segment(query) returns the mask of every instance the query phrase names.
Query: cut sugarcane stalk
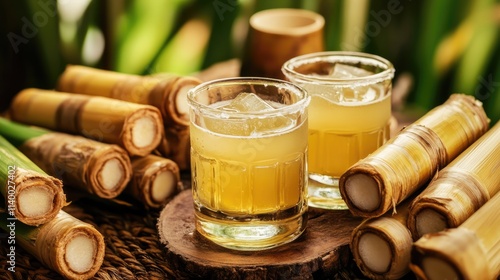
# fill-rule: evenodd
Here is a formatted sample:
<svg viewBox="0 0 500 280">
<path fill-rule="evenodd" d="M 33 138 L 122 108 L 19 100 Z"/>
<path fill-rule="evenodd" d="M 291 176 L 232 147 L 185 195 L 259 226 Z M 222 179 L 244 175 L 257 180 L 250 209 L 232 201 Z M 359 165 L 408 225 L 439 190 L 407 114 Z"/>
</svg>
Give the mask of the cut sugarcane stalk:
<svg viewBox="0 0 500 280">
<path fill-rule="evenodd" d="M 341 176 L 339 183 L 341 194 L 349 209 L 353 215 L 368 217 L 380 216 L 408 197 L 433 177 L 437 170 L 441 169 L 487 131 L 489 122 L 480 102 L 465 94 L 452 94 L 445 103 L 435 108 L 407 127 L 374 152 L 351 167 Z"/>
<path fill-rule="evenodd" d="M 500 275 L 500 230 L 500 193 L 498 193 L 486 203 L 463 223 L 456 228 L 451 228 L 435 233 L 426 234 L 414 243 L 411 255 L 410 269 L 421 279 L 497 279 Z"/>
<path fill-rule="evenodd" d="M 189 115 L 187 100 L 187 92 L 192 88 L 201 83 L 198 78 L 187 76 L 180 76 L 172 74 L 160 74 L 148 76 L 142 76 L 122 73 L 77 65 L 68 65 L 65 70 L 61 75 L 58 82 L 57 89 L 58 91 L 78 93 L 89 95 L 102 96 L 136 103 L 152 105 L 158 108 L 161 112 L 166 126 L 174 126 L 179 125 L 184 127 L 189 125 Z"/>
<path fill-rule="evenodd" d="M 144 157 L 136 157 L 132 159 L 133 176 L 126 190 L 126 192 L 130 194 L 142 202 L 147 206 L 153 208 L 158 208 L 165 204 L 167 200 L 177 193 L 182 190 L 182 183 L 180 179 L 180 175 L 178 165 L 173 161 L 169 159 L 153 155 L 149 155 Z"/>
<path fill-rule="evenodd" d="M 57 272 L 67 279 L 88 279 L 95 275 L 103 263 L 105 248 L 104 238 L 94 227 L 77 219 L 61 210 L 54 219 L 44 224 L 37 227 L 28 226 L 21 223 L 14 222 L 9 221 L 6 213 L 0 213 L 1 220 L 0 227 L 9 232 L 15 230 L 15 242 L 36 258 L 47 267 Z"/>
<path fill-rule="evenodd" d="M 500 164 L 500 123 L 497 122 L 493 127 L 449 164 L 439 172 L 436 177 L 428 186 L 413 202 L 410 208 L 410 213 L 408 221 L 408 226 L 415 240 L 427 233 L 437 232 L 452 227 L 457 227 L 463 222 L 500 190 L 500 174 L 499 170 Z"/>
<path fill-rule="evenodd" d="M 189 169 L 189 158 L 189 109 L 187 101 L 187 92 L 201 82 L 198 78 L 165 73 L 147 76 L 134 75 L 76 65 L 68 65 L 60 77 L 57 87 L 60 91 L 107 97 L 142 104 L 147 104 L 157 107 L 162 114 L 165 133 L 158 150 L 161 155 L 173 159 L 182 170 Z"/>
<path fill-rule="evenodd" d="M 160 143 L 163 133 L 163 125 L 161 114 L 158 109 L 152 106 L 139 104 L 103 97 L 75 94 L 30 88 L 21 91 L 15 96 L 10 108 L 10 115 L 14 121 L 39 126 L 57 131 L 78 134 L 102 142 L 121 145 L 130 155 L 144 156 L 152 152 Z"/>
<path fill-rule="evenodd" d="M 380 217 L 368 218 L 362 222 L 359 226 L 354 229 L 351 237 L 350 246 L 355 261 L 358 267 L 364 275 L 371 279 L 399 279 L 409 272 L 410 255 L 412 247 L 413 241 L 411 234 L 406 225 L 409 209 L 409 205 L 412 199 L 408 199 L 398 205 L 396 214 L 387 213 Z"/>
<path fill-rule="evenodd" d="M 114 198 L 122 192 L 130 180 L 132 172 L 130 159 L 125 150 L 116 145 L 99 142 L 81 136 L 59 133 L 44 129 L 31 127 L 10 121 L 4 118 L 0 118 L 0 134 L 12 143 L 31 160 L 46 172 L 63 180 L 67 186 L 75 187 L 103 198 Z"/>
<path fill-rule="evenodd" d="M 97 196 L 104 198 L 113 198 L 119 195 L 125 188 L 131 177 L 131 165 L 130 160 L 125 151 L 118 146 L 106 144 L 74 136 L 66 135 L 59 133 L 52 133 L 26 142 L 21 148 L 22 152 L 33 154 L 33 159 L 37 156 L 34 154 L 42 145 L 49 146 L 48 143 L 58 139 L 59 143 L 53 146 L 52 154 L 43 157 L 41 153 L 37 153 L 38 157 L 36 161 L 45 164 L 47 169 L 55 173 L 61 173 L 62 178 L 71 184 Z M 52 164 L 48 161 L 46 161 L 51 158 Z"/>
<path fill-rule="evenodd" d="M 7 211 L 11 216 L 28 225 L 32 225 L 36 226 L 47 222 L 54 218 L 58 212 L 66 203 L 66 197 L 62 188 L 63 184 L 60 180 L 48 175 L 37 166 L 23 154 L 7 141 L 4 137 L 0 136 L 0 191 L 5 198 Z"/>
</svg>

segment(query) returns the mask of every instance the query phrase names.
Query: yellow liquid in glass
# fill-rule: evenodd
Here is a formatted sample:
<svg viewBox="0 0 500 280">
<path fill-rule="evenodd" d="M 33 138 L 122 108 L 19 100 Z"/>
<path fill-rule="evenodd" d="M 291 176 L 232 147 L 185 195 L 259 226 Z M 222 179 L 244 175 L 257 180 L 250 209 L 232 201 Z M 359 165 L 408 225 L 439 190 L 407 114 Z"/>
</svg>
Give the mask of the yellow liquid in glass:
<svg viewBox="0 0 500 280">
<path fill-rule="evenodd" d="M 234 215 L 270 214 L 295 207 L 304 202 L 306 195 L 305 184 L 306 184 L 307 122 L 303 122 L 300 126 L 291 131 L 269 136 L 255 137 L 244 137 L 216 134 L 192 124 L 190 134 L 192 147 L 191 152 L 193 179 L 193 190 L 195 203 L 204 207 L 211 211 Z"/>
<path fill-rule="evenodd" d="M 391 100 L 390 95 L 386 95 L 374 101 L 366 103 L 353 101 L 339 102 L 333 102 L 319 95 L 312 94 L 309 109 L 309 131 L 308 166 L 309 172 L 338 178 L 352 165 L 374 151 L 389 139 L 390 135 Z"/>
</svg>

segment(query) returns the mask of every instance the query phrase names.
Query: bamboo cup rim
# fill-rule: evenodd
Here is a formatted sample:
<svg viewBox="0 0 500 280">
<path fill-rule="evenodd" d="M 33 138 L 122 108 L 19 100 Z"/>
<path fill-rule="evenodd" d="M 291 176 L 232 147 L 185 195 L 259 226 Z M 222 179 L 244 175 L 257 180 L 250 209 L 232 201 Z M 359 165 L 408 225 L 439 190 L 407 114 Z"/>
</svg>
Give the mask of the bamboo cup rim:
<svg viewBox="0 0 500 280">
<path fill-rule="evenodd" d="M 263 33 L 266 33 L 278 35 L 301 36 L 320 31 L 323 29 L 325 21 L 323 17 L 319 14 L 308 10 L 283 8 L 284 9 L 269 9 L 260 11 L 254 14 L 250 18 L 249 23 L 252 28 Z"/>
</svg>

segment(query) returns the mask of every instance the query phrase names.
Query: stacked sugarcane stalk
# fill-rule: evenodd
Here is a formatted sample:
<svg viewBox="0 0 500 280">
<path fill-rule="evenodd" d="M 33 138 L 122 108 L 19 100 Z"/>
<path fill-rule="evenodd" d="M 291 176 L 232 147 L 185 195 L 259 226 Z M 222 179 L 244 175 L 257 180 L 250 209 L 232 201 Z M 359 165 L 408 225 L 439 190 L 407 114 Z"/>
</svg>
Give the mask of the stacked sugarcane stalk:
<svg viewBox="0 0 500 280">
<path fill-rule="evenodd" d="M 31 88 L 22 90 L 14 98 L 9 111 L 12 123 L 0 122 L 0 127 L 6 127 L 0 134 L 8 134 L 18 147 L 38 164 L 41 168 L 66 182 L 71 186 L 103 198 L 114 198 L 123 193 L 133 197 L 148 207 L 158 208 L 182 188 L 179 172 L 189 169 L 190 161 L 189 128 L 189 117 L 186 97 L 188 90 L 202 82 L 195 78 L 167 74 L 151 76 L 143 76 L 120 73 L 82 66 L 69 65 L 61 75 L 56 90 L 46 90 Z M 26 137 L 21 137 L 16 133 L 9 133 L 14 125 L 19 127 L 19 123 L 46 129 L 43 135 L 25 132 Z"/>
<path fill-rule="evenodd" d="M 411 204 L 408 221 L 408 226 L 415 240 L 426 234 L 441 231 L 447 228 L 454 228 L 459 226 L 495 195 L 500 191 L 500 123 L 496 123 L 489 131 L 438 173 L 434 179 Z"/>
<path fill-rule="evenodd" d="M 16 226 L 17 242 L 46 265 L 68 279 L 88 279 L 96 273 L 103 261 L 105 244 L 102 235 L 93 227 L 78 220 L 61 210 L 66 203 L 66 196 L 76 198 L 89 195 L 97 202 L 132 198 L 146 208 L 159 208 L 183 188 L 180 176 L 181 169 L 189 169 L 189 121 L 186 94 L 189 89 L 200 83 L 198 79 L 171 75 L 153 76 L 137 76 L 77 66 L 69 66 L 61 76 L 56 90 L 29 88 L 20 91 L 14 98 L 6 116 L 0 118 L 0 153 L 2 193 L 6 200 L 7 214 L 23 224 Z M 10 231 L 9 224 L 1 224 L 3 230 Z"/>
<path fill-rule="evenodd" d="M 488 130 L 489 121 L 480 103 L 471 96 L 460 94 L 453 94 L 445 103 L 435 108 L 407 127 L 381 147 L 367 157 L 359 161 L 347 170 L 340 178 L 339 185 L 342 196 L 352 213 L 359 216 L 368 217 L 381 216 L 390 209 L 395 209 L 397 205 L 429 181 L 437 171 L 445 166 Z M 366 192 L 374 195 L 364 196 Z"/>
<path fill-rule="evenodd" d="M 412 250 L 410 267 L 420 279 L 498 279 L 500 276 L 500 217 L 499 213 L 500 209 L 500 193 L 498 193 L 481 207 L 464 222 L 456 228 L 450 228 L 439 232 L 426 234 L 415 243 Z"/>
<path fill-rule="evenodd" d="M 38 126 L 57 131 L 81 135 L 102 142 L 119 145 L 131 155 L 143 156 L 152 152 L 160 144 L 162 132 L 162 119 L 159 110 L 155 107 L 101 97 L 92 97 L 87 95 L 66 93 L 39 89 L 29 88 L 21 91 L 14 98 L 9 111 L 12 120 L 23 123 Z"/>
<path fill-rule="evenodd" d="M 499 216 L 500 190 L 500 123 L 497 123 L 484 135 L 451 163 L 443 169 L 422 193 L 411 203 L 409 213 L 408 226 L 415 240 L 411 256 L 411 269 L 422 279 L 497 279 L 500 275 L 500 220 Z"/>
<path fill-rule="evenodd" d="M 188 169 L 190 164 L 189 125 L 189 110 L 187 100 L 187 92 L 192 88 L 201 83 L 199 79 L 193 77 L 168 74 L 163 74 L 148 76 L 133 75 L 75 65 L 69 65 L 61 75 L 56 90 L 95 96 L 99 96 L 141 104 L 155 106 L 161 113 L 164 126 L 164 134 L 160 143 L 156 148 L 162 156 L 170 158 L 176 162 L 182 170 Z"/>
<path fill-rule="evenodd" d="M 398 279 L 410 271 L 410 260 L 414 263 L 411 269 L 424 279 L 474 279 L 469 275 L 485 275 L 486 279 L 492 279 L 500 274 L 499 260 L 495 255 L 500 247 L 500 235 L 496 232 L 487 237 L 480 237 L 475 248 L 461 252 L 460 248 L 442 253 L 454 255 L 456 259 L 442 259 L 435 261 L 436 257 L 441 258 L 441 249 L 446 246 L 453 247 L 455 237 L 444 237 L 443 230 L 459 226 L 480 208 L 500 190 L 500 123 L 488 130 L 489 122 L 479 102 L 470 96 L 454 94 L 442 105 L 437 107 L 406 128 L 378 150 L 354 165 L 342 176 L 340 183 L 341 192 L 352 213 L 367 218 L 353 232 L 350 245 L 356 263 L 364 275 L 372 279 Z M 466 270 L 474 268 L 472 251 L 480 247 L 484 249 L 482 262 L 490 264 L 487 273 L 481 268 L 470 274 Z M 463 271 L 457 259 L 472 261 Z M 440 273 L 452 269 L 458 278 L 441 278 L 452 274 Z M 454 233 L 449 235 L 462 235 L 464 240 L 475 234 L 469 233 Z M 434 235 L 441 236 L 440 240 L 426 242 L 420 240 L 431 239 Z M 467 229 L 481 230 L 477 223 Z M 443 261 L 449 262 L 450 266 L 440 265 Z M 438 248 L 435 243 L 446 244 Z M 424 263 L 431 263 L 426 268 Z"/>
<path fill-rule="evenodd" d="M 61 180 L 48 175 L 2 136 L 0 136 L 0 186 L 0 190 L 5 199 L 5 210 L 0 213 L 0 228 L 8 232 L 9 240 L 8 240 L 11 265 L 8 269 L 15 270 L 15 252 L 17 243 L 48 267 L 56 271 L 68 279 L 89 279 L 97 272 L 103 263 L 105 249 L 103 236 L 92 226 L 73 217 L 64 212 L 62 208 L 66 203 L 66 198 Z"/>
<path fill-rule="evenodd" d="M 61 180 L 48 175 L 23 154 L 8 142 L 4 137 L 0 136 L 0 176 L 1 174 L 0 182 L 1 186 L 0 190 L 5 200 L 6 208 L 10 215 L 20 221 L 28 225 L 37 226 L 53 219 L 66 203 L 66 197 L 63 191 Z"/>
<path fill-rule="evenodd" d="M 126 151 L 117 145 L 104 143 L 80 136 L 31 127 L 10 121 L 4 118 L 0 118 L 0 133 L 43 170 L 61 179 L 68 185 L 103 198 L 114 198 L 122 192 L 130 180 L 132 172 L 130 159 Z"/>
<path fill-rule="evenodd" d="M 397 212 L 393 214 L 391 213 L 386 213 L 380 217 L 368 218 L 353 230 L 351 237 L 350 248 L 357 266 L 361 270 L 363 274 L 371 279 L 399 279 L 409 272 L 410 252 L 413 242 L 412 236 L 406 225 L 408 214 L 408 206 L 412 199 L 408 199 L 397 206 Z"/>
</svg>

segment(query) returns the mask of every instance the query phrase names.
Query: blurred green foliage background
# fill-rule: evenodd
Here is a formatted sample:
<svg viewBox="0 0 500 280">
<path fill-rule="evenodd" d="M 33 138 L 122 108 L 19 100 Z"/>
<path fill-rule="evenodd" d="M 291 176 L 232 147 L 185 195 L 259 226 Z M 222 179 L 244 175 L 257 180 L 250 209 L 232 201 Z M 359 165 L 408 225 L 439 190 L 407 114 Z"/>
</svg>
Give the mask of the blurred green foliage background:
<svg viewBox="0 0 500 280">
<path fill-rule="evenodd" d="M 191 75 L 219 62 L 242 57 L 250 16 L 257 11 L 272 8 L 298 8 L 316 11 L 325 17 L 325 49 L 362 51 L 379 55 L 392 61 L 396 69 L 394 84 L 409 93 L 403 110 L 419 115 L 440 104 L 452 93 L 459 92 L 473 95 L 482 102 L 493 124 L 500 116 L 500 0 L 395 0 L 379 1 L 357 0 L 139 0 L 27 0 L 25 1 L 0 1 L 2 43 L 0 47 L 0 91 L 2 112 L 7 108 L 12 96 L 25 87 L 53 88 L 59 75 L 67 64 L 80 64 L 123 72 L 145 75 L 163 72 Z"/>
</svg>

